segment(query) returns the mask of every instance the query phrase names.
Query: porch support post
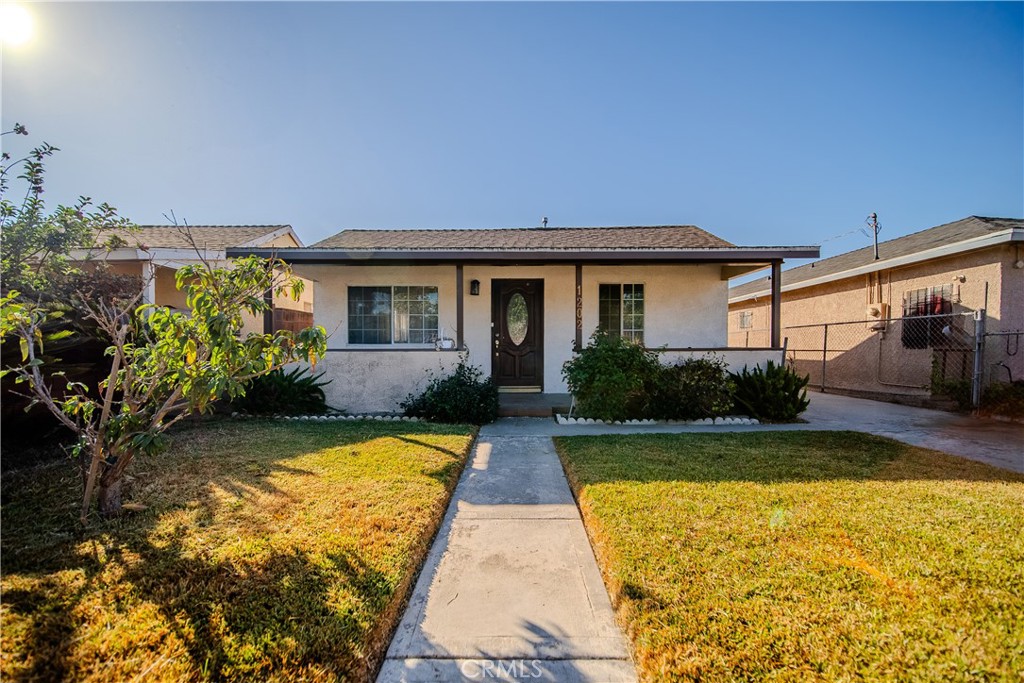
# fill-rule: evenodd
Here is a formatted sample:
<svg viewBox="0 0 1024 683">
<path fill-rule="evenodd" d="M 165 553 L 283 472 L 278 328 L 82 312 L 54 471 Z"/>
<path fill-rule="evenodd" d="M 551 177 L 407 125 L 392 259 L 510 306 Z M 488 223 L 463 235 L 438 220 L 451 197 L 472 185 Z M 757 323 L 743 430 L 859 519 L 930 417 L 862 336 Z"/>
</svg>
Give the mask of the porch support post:
<svg viewBox="0 0 1024 683">
<path fill-rule="evenodd" d="M 776 349 L 781 348 L 781 269 L 782 261 L 772 261 L 771 268 L 771 304 L 770 347 Z"/>
<path fill-rule="evenodd" d="M 264 301 L 267 306 L 263 314 L 263 330 L 264 334 L 272 334 L 274 331 L 274 312 L 273 289 L 267 289 L 264 293 Z"/>
<path fill-rule="evenodd" d="M 582 292 L 583 288 L 583 266 L 580 262 L 575 265 L 575 349 L 578 353 L 583 347 L 583 323 L 582 319 L 583 315 Z"/>
<path fill-rule="evenodd" d="M 156 278 L 156 266 L 149 260 L 143 260 L 141 264 L 141 276 L 143 284 L 142 301 L 143 304 L 155 304 Z"/>
<path fill-rule="evenodd" d="M 456 323 L 457 327 L 456 334 L 456 347 L 459 351 L 464 350 L 464 281 L 463 264 L 460 263 L 456 265 Z"/>
</svg>

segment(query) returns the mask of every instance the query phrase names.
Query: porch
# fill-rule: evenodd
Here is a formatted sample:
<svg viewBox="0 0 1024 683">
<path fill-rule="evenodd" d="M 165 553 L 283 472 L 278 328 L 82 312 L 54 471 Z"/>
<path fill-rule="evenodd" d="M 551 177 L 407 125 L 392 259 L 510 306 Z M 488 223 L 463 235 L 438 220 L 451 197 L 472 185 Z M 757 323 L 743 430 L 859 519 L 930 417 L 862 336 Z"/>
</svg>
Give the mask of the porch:
<svg viewBox="0 0 1024 683">
<path fill-rule="evenodd" d="M 499 392 L 499 417 L 551 417 L 556 413 L 568 413 L 572 399 L 571 395 L 567 393 L 541 393 Z"/>
</svg>

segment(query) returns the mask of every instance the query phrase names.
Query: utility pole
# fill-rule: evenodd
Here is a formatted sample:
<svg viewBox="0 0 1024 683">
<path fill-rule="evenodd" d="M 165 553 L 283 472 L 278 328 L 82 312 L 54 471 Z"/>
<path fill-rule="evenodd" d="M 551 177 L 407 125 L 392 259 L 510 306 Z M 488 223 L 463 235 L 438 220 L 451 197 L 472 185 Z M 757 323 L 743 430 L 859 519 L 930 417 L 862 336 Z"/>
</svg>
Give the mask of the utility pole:
<svg viewBox="0 0 1024 683">
<path fill-rule="evenodd" d="M 880 226 L 877 220 L 877 214 L 873 211 L 864 222 L 872 229 L 874 245 L 874 260 L 879 260 L 878 239 L 878 234 L 880 231 Z"/>
</svg>

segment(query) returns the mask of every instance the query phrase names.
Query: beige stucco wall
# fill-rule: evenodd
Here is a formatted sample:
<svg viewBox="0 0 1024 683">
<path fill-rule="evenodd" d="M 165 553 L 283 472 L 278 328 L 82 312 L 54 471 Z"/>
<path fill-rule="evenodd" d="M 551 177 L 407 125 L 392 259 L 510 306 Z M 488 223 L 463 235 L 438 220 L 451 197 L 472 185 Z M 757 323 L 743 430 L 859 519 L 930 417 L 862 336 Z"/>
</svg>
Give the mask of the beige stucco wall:
<svg viewBox="0 0 1024 683">
<path fill-rule="evenodd" d="M 298 242 L 294 239 L 290 233 L 285 233 L 273 239 L 259 244 L 260 247 L 269 248 L 277 247 L 278 248 L 290 248 L 299 246 Z"/>
<path fill-rule="evenodd" d="M 888 304 L 891 319 L 901 318 L 903 299 L 908 291 L 952 284 L 953 312 L 971 313 L 987 306 L 988 331 L 1024 330 L 1024 269 L 1014 268 L 1020 248 L 1012 245 L 1003 245 L 808 287 L 782 294 L 782 323 L 791 358 L 796 358 L 799 369 L 812 375 L 812 384 L 821 380 L 822 323 L 868 320 L 867 308 L 874 303 Z M 896 324 L 882 332 L 873 331 L 867 323 L 848 325 L 830 325 L 826 370 L 827 386 L 860 391 L 909 395 L 928 395 L 933 355 L 930 349 L 904 349 Z M 759 345 L 767 340 L 770 311 L 769 296 L 729 304 L 728 322 L 730 346 Z M 1001 361 L 1010 366 L 1015 379 L 1024 377 L 1024 352 L 1008 357 L 1004 341 L 990 338 L 985 361 L 987 374 L 994 371 L 992 364 Z M 946 358 L 949 376 L 964 376 L 963 359 L 950 356 Z M 739 328 L 740 311 L 752 312 L 751 329 Z M 964 326 L 971 330 L 970 320 L 964 320 Z M 805 329 L 794 328 L 801 325 L 816 325 Z"/>
<path fill-rule="evenodd" d="M 176 270 L 172 268 L 157 266 L 155 269 L 156 273 L 155 282 L 155 303 L 161 306 L 167 306 L 178 309 L 183 309 L 187 308 L 186 297 L 186 291 L 176 289 Z"/>
<path fill-rule="evenodd" d="M 663 364 L 674 364 L 692 358 L 699 358 L 711 355 L 718 357 L 724 357 L 728 371 L 739 372 L 746 368 L 752 369 L 756 367 L 764 368 L 768 359 L 777 364 L 783 363 L 782 350 L 754 349 L 722 349 L 713 351 L 679 351 L 665 352 L 658 355 Z"/>
<path fill-rule="evenodd" d="M 360 411 L 396 410 L 398 402 L 421 385 L 428 369 L 448 368 L 457 362 L 457 354 L 433 349 L 395 350 L 390 347 L 351 347 L 347 342 L 347 286 L 401 285 L 438 286 L 439 324 L 448 338 L 457 339 L 455 266 L 372 266 L 298 265 L 297 274 L 315 281 L 315 323 L 327 328 L 329 353 L 319 367 L 334 381 L 325 390 L 332 406 Z M 647 346 L 722 348 L 726 342 L 727 283 L 721 280 L 719 266 L 585 266 L 583 270 L 583 336 L 585 342 L 598 323 L 598 286 L 602 283 L 641 283 L 645 285 L 645 339 Z M 491 372 L 491 279 L 544 279 L 544 392 L 562 393 L 568 390 L 561 376 L 562 365 L 572 357 L 575 334 L 575 266 L 469 266 L 464 267 L 464 340 L 470 363 L 483 369 L 486 375 Z M 468 295 L 471 280 L 480 280 L 480 295 Z"/>
<path fill-rule="evenodd" d="M 130 261 L 126 262 L 118 261 L 102 262 L 103 267 L 107 269 L 110 273 L 117 275 L 126 275 L 142 277 L 142 264 L 138 261 Z M 85 268 L 94 269 L 100 264 L 96 261 L 92 261 L 85 264 Z"/>
</svg>

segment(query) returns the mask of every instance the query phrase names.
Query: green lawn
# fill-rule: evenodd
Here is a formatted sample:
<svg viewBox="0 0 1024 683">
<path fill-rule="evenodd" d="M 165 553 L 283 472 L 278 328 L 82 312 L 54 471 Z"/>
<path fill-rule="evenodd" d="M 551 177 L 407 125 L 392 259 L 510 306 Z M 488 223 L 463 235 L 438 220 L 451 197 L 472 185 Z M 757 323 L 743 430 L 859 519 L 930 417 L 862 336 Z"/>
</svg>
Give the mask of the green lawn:
<svg viewBox="0 0 1024 683">
<path fill-rule="evenodd" d="M 468 452 L 474 429 L 403 423 L 282 423 L 254 421 L 211 424 L 179 431 L 169 453 L 136 461 L 127 500 L 149 505 L 145 511 L 81 531 L 75 519 L 80 487 L 68 461 L 3 475 L 2 590 L 0 676 L 4 681 L 363 680 L 376 669 Z"/>
<path fill-rule="evenodd" d="M 557 444 L 621 620 L 628 633 L 643 681 L 774 681 L 1022 681 L 1024 669 L 1024 476 L 860 433 L 768 432 L 755 434 L 700 434 L 559 438 Z"/>
</svg>

